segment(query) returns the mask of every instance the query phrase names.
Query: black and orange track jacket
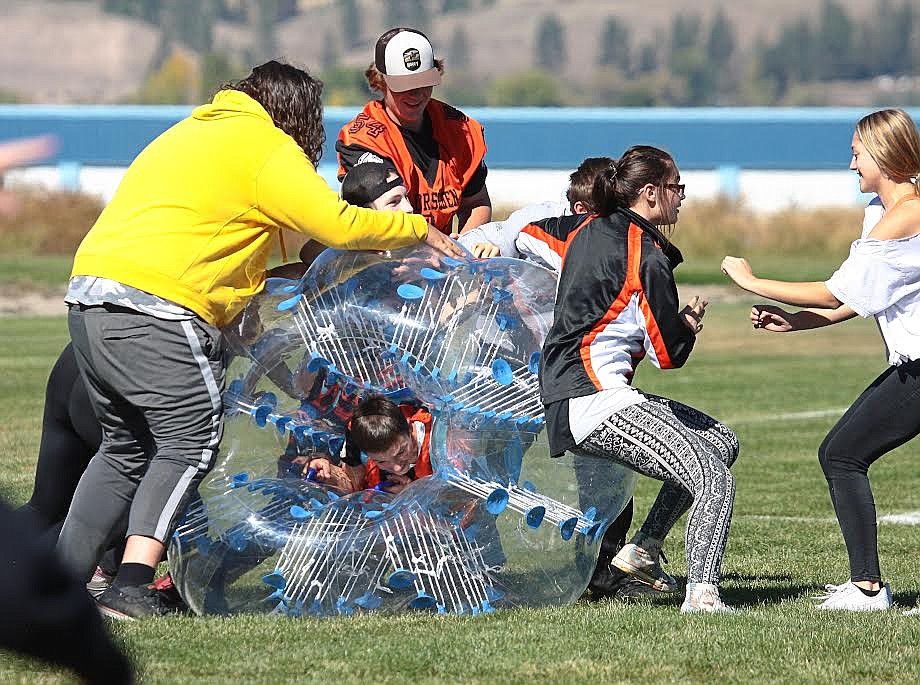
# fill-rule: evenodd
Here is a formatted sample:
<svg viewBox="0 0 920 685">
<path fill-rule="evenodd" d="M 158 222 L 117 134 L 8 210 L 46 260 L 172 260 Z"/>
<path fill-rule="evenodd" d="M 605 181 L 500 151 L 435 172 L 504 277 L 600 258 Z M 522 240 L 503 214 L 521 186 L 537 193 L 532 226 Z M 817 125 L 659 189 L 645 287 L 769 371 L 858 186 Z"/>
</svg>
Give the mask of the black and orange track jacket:
<svg viewBox="0 0 920 685">
<path fill-rule="evenodd" d="M 647 355 L 661 369 L 677 368 L 685 363 L 694 345 L 695 335 L 680 319 L 678 297 L 672 270 L 683 260 L 679 250 L 668 242 L 656 227 L 629 209 L 618 209 L 608 217 L 577 215 L 539 220 L 525 229 L 532 234 L 545 234 L 547 244 L 563 258 L 552 325 L 544 342 L 540 373 L 541 395 L 547 408 L 554 403 L 629 384 L 638 363 Z"/>
<path fill-rule="evenodd" d="M 438 167 L 434 180 L 430 182 L 416 165 L 397 126 L 387 114 L 381 102 L 376 100 L 369 102 L 355 118 L 341 129 L 336 146 L 339 153 L 339 165 L 338 176 L 340 181 L 354 163 L 343 154 L 343 150 L 350 150 L 352 154 L 363 149 L 391 162 L 407 185 L 408 198 L 416 212 L 422 215 L 442 232 L 449 233 L 452 218 L 458 211 L 463 191 L 480 168 L 487 150 L 482 125 L 451 106 L 432 98 L 425 109 L 432 122 L 432 133 L 440 148 Z"/>
</svg>

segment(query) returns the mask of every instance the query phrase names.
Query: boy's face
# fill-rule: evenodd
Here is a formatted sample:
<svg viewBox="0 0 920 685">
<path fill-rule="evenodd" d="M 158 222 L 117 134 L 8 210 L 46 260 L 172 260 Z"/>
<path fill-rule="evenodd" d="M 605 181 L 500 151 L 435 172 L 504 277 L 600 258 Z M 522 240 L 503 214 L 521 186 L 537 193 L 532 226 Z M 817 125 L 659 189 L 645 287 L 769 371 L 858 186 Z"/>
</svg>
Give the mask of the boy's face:
<svg viewBox="0 0 920 685">
<path fill-rule="evenodd" d="M 413 208 L 407 197 L 407 188 L 403 185 L 398 185 L 385 192 L 369 204 L 370 209 L 386 211 L 400 211 L 408 213 L 413 213 Z M 391 181 L 398 177 L 394 173 L 387 177 L 387 181 Z"/>
<path fill-rule="evenodd" d="M 397 92 L 387 89 L 384 98 L 384 105 L 387 112 L 396 123 L 402 126 L 412 128 L 420 126 L 427 106 L 432 96 L 432 87 L 428 86 L 405 91 Z"/>
<path fill-rule="evenodd" d="M 415 439 L 410 435 L 400 435 L 390 447 L 379 451 L 366 451 L 368 458 L 372 460 L 384 471 L 400 475 L 407 473 L 414 465 L 418 456 L 418 449 Z"/>
</svg>

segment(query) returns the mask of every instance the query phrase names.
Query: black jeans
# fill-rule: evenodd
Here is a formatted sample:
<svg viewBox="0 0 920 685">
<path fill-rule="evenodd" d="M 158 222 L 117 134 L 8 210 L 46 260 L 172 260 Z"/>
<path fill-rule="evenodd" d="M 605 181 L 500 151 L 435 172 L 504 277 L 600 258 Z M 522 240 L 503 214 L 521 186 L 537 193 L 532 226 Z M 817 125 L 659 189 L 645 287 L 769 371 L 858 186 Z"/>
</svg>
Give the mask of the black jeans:
<svg viewBox="0 0 920 685">
<path fill-rule="evenodd" d="M 875 504 L 867 473 L 870 465 L 883 455 L 905 443 L 920 433 L 920 359 L 888 369 L 869 385 L 830 431 L 819 448 L 819 460 L 828 482 L 830 495 L 848 552 L 852 581 L 881 582 L 877 544 L 877 526 Z"/>
</svg>

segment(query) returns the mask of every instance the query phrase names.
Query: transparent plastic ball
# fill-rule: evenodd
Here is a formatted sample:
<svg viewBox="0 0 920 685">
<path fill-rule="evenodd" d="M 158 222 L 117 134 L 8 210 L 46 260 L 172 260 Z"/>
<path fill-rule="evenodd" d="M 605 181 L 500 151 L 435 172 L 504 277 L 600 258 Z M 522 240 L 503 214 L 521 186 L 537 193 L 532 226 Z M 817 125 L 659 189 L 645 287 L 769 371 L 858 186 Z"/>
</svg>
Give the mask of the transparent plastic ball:
<svg viewBox="0 0 920 685">
<path fill-rule="evenodd" d="M 538 265 L 515 259 L 455 260 L 421 247 L 391 253 L 324 251 L 299 281 L 271 279 L 227 334 L 233 358 L 229 366 L 222 459 L 204 483 L 168 548 L 170 565 L 183 598 L 198 613 L 274 612 L 294 616 L 426 610 L 470 615 L 498 608 L 572 603 L 582 594 L 593 572 L 601 536 L 632 495 L 636 475 L 613 461 L 569 454 L 551 458 L 547 442 L 538 380 L 541 346 L 553 319 L 556 274 Z M 361 487 L 346 478 L 319 484 L 306 465 L 320 456 L 335 464 L 341 457 L 350 418 L 364 399 L 374 396 L 428 408 L 433 418 L 429 438 L 432 475 L 411 482 L 395 496 Z"/>
</svg>

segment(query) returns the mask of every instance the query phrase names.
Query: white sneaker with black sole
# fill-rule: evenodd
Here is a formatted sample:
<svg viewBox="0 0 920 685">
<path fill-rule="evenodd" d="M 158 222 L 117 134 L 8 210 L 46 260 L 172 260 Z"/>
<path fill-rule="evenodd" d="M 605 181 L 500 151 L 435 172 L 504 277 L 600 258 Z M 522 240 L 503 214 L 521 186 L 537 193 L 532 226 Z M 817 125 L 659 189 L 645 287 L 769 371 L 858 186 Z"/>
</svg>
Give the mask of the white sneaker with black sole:
<svg viewBox="0 0 920 685">
<path fill-rule="evenodd" d="M 662 569 L 659 562 L 660 552 L 653 554 L 633 543 L 628 543 L 622 547 L 611 561 L 612 566 L 648 585 L 658 592 L 667 593 L 676 591 L 678 585 L 677 580 Z"/>
<path fill-rule="evenodd" d="M 841 585 L 825 585 L 826 594 L 820 597 L 823 601 L 818 606 L 818 610 L 859 612 L 872 611 L 884 611 L 892 608 L 892 594 L 890 585 L 886 583 L 875 596 L 867 595 L 850 580 Z"/>
</svg>

